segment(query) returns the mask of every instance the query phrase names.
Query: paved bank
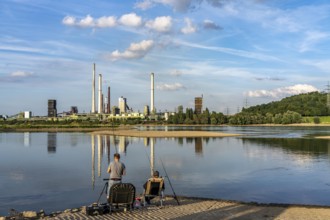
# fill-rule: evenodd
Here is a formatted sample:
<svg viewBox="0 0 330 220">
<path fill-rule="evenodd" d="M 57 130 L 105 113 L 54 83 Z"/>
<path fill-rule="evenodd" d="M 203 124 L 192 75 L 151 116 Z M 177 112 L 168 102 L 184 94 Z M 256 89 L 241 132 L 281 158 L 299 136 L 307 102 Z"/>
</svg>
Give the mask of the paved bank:
<svg viewBox="0 0 330 220">
<path fill-rule="evenodd" d="M 123 212 L 125 211 L 115 212 L 110 214 L 95 216 L 86 216 L 83 212 L 69 213 L 62 213 L 54 217 L 47 217 L 47 219 L 67 220 L 68 219 L 137 219 L 177 219 L 181 220 L 200 219 L 211 220 L 215 219 L 234 220 L 244 220 L 248 219 L 255 220 L 289 220 L 293 219 L 306 220 L 325 220 L 330 219 L 330 207 L 295 206 L 284 206 L 258 205 L 218 200 L 207 200 L 184 198 L 180 199 L 181 204 L 179 207 L 171 197 L 165 201 L 165 205 L 162 207 L 152 206 L 131 211 Z"/>
</svg>

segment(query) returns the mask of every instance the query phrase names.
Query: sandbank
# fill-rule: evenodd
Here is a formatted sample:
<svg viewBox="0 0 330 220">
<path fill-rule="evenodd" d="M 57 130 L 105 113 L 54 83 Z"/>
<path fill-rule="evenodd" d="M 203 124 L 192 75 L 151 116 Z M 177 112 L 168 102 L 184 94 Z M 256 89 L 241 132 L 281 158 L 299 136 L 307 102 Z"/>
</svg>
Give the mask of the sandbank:
<svg viewBox="0 0 330 220">
<path fill-rule="evenodd" d="M 321 139 L 330 139 L 330 136 L 317 136 L 314 138 Z"/>
<path fill-rule="evenodd" d="M 105 130 L 101 131 L 98 131 L 92 132 L 92 134 L 109 135 L 123 136 L 138 137 L 149 137 L 158 138 L 183 137 L 223 137 L 242 136 L 239 134 L 235 134 L 218 132 L 202 131 L 149 131 L 129 130 Z"/>
</svg>

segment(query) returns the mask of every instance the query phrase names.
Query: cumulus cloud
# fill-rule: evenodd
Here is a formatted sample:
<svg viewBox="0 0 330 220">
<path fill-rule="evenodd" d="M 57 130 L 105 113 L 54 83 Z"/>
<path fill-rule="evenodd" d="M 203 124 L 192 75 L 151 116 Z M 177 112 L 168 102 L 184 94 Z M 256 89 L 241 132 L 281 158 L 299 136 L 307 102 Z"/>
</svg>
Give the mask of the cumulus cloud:
<svg viewBox="0 0 330 220">
<path fill-rule="evenodd" d="M 110 55 L 110 59 L 112 60 L 127 59 L 136 59 L 144 57 L 153 47 L 154 45 L 154 41 L 152 40 L 144 40 L 138 43 L 131 43 L 130 47 L 123 52 L 121 52 L 117 50 L 113 51 Z"/>
<path fill-rule="evenodd" d="M 181 29 L 181 32 L 184 34 L 188 34 L 195 33 L 197 30 L 197 26 L 193 24 L 191 19 L 187 18 L 184 19 L 186 26 Z"/>
<path fill-rule="evenodd" d="M 72 16 L 67 16 L 63 18 L 62 22 L 64 25 L 71 26 L 75 26 L 76 24 L 76 18 Z"/>
<path fill-rule="evenodd" d="M 112 16 L 105 16 L 98 18 L 93 18 L 92 16 L 88 15 L 87 16 L 79 20 L 76 18 L 72 16 L 67 16 L 63 18 L 62 22 L 64 25 L 71 26 L 83 27 L 84 28 L 90 27 L 94 28 L 96 27 L 100 28 L 113 27 L 117 25 L 117 22 L 116 17 Z"/>
<path fill-rule="evenodd" d="M 116 17 L 112 16 L 107 16 L 109 17 L 104 16 L 97 19 L 96 24 L 97 27 L 104 28 L 109 27 L 113 27 L 117 25 L 117 22 Z"/>
<path fill-rule="evenodd" d="M 94 18 L 89 15 L 86 16 L 86 17 L 82 19 L 78 22 L 78 26 L 85 27 L 92 27 L 96 24 L 94 22 Z"/>
<path fill-rule="evenodd" d="M 311 85 L 305 84 L 299 84 L 295 85 L 286 87 L 283 87 L 271 90 L 263 90 L 247 91 L 245 95 L 249 97 L 264 97 L 279 98 L 288 96 L 295 95 L 303 93 L 307 93 L 315 91 L 318 91 L 318 89 Z"/>
<path fill-rule="evenodd" d="M 160 16 L 162 17 L 157 17 L 153 20 L 150 20 L 146 22 L 146 27 L 153 30 L 160 32 L 169 32 L 171 30 L 172 26 L 172 18 L 169 16 Z"/>
<path fill-rule="evenodd" d="M 180 83 L 178 83 L 170 84 L 162 83 L 158 85 L 155 87 L 159 90 L 170 91 L 175 91 L 183 89 L 187 89 Z"/>
<path fill-rule="evenodd" d="M 213 22 L 214 21 L 208 20 L 207 19 L 203 21 L 203 27 L 204 29 L 213 30 L 218 30 L 222 29 L 220 26 Z"/>
<path fill-rule="evenodd" d="M 142 18 L 134 13 L 129 13 L 131 14 L 126 14 L 121 16 L 119 20 L 120 23 L 125 26 L 134 27 L 138 27 L 142 25 Z"/>
</svg>

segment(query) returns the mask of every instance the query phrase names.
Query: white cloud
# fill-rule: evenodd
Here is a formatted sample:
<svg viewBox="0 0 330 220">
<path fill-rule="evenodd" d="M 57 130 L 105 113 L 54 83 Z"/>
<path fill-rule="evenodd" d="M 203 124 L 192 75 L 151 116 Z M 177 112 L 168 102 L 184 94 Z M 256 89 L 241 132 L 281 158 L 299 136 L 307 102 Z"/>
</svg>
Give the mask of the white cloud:
<svg viewBox="0 0 330 220">
<path fill-rule="evenodd" d="M 104 16 L 97 19 L 96 24 L 96 26 L 102 28 L 109 27 L 113 27 L 117 25 L 116 17 L 114 16 L 107 16 L 109 17 Z"/>
<path fill-rule="evenodd" d="M 123 52 L 119 52 L 118 50 L 113 51 L 110 55 L 110 59 L 112 60 L 127 59 L 136 59 L 144 57 L 153 47 L 154 45 L 154 41 L 152 40 L 144 40 L 138 43 L 131 43 L 130 47 Z"/>
<path fill-rule="evenodd" d="M 76 25 L 76 18 L 72 16 L 67 16 L 63 18 L 62 22 L 63 24 L 68 26 L 72 26 Z"/>
<path fill-rule="evenodd" d="M 79 21 L 77 25 L 81 27 L 93 27 L 95 26 L 94 19 L 94 18 L 89 15 L 87 15 L 87 16 Z"/>
<path fill-rule="evenodd" d="M 145 0 L 140 2 L 135 3 L 135 8 L 138 8 L 142 10 L 146 10 L 153 7 L 154 5 L 153 1 L 149 0 Z"/>
<path fill-rule="evenodd" d="M 193 24 L 191 19 L 187 18 L 184 19 L 186 26 L 181 29 L 181 32 L 184 34 L 189 34 L 197 32 L 197 28 L 196 25 Z"/>
<path fill-rule="evenodd" d="M 175 91 L 183 89 L 187 89 L 180 83 L 168 84 L 164 83 L 161 83 L 155 87 L 159 90 L 170 91 Z"/>
<path fill-rule="evenodd" d="M 251 97 L 265 97 L 278 98 L 283 97 L 300 94 L 303 93 L 307 93 L 315 91 L 318 91 L 318 89 L 311 85 L 305 84 L 296 84 L 296 85 L 285 87 L 283 87 L 271 90 L 261 90 L 249 91 L 245 93 L 246 96 Z"/>
<path fill-rule="evenodd" d="M 171 30 L 172 26 L 172 18 L 169 16 L 160 16 L 162 17 L 157 17 L 153 20 L 150 20 L 146 23 L 146 27 L 153 30 L 160 32 L 169 32 Z"/>
<path fill-rule="evenodd" d="M 138 27 L 142 25 L 142 18 L 134 13 L 129 13 L 131 14 L 126 14 L 121 16 L 119 20 L 120 23 L 125 26 L 132 27 Z"/>
<path fill-rule="evenodd" d="M 217 30 L 221 29 L 221 27 L 212 21 L 210 20 L 208 20 L 207 19 L 203 21 L 203 27 L 204 29 Z"/>
<path fill-rule="evenodd" d="M 117 25 L 117 22 L 116 17 L 112 16 L 104 16 L 97 19 L 96 19 L 89 15 L 86 16 L 86 17 L 79 20 L 72 16 L 66 16 L 62 21 L 63 24 L 68 26 L 72 26 L 85 27 L 85 28 L 90 27 L 95 28 L 93 27 L 104 28 L 109 27 L 113 27 Z"/>
<path fill-rule="evenodd" d="M 9 75 L 12 77 L 22 77 L 20 78 L 29 77 L 33 75 L 33 74 L 28 72 L 20 71 L 16 71 L 14 72 L 13 72 Z"/>
</svg>

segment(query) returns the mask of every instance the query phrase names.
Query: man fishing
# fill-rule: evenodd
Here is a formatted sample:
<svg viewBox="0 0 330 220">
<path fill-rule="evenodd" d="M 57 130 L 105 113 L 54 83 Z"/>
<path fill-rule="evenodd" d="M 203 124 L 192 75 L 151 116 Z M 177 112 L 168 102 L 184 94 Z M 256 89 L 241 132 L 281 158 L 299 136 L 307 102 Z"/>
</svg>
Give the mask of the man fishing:
<svg viewBox="0 0 330 220">
<path fill-rule="evenodd" d="M 109 200 L 111 186 L 117 183 L 121 183 L 122 179 L 122 176 L 126 174 L 126 169 L 124 163 L 120 162 L 120 155 L 119 153 L 115 153 L 114 156 L 114 161 L 111 162 L 108 167 L 107 172 L 110 173 L 110 177 L 108 186 L 107 197 Z"/>
</svg>

